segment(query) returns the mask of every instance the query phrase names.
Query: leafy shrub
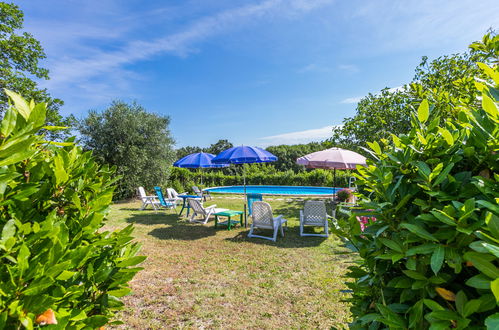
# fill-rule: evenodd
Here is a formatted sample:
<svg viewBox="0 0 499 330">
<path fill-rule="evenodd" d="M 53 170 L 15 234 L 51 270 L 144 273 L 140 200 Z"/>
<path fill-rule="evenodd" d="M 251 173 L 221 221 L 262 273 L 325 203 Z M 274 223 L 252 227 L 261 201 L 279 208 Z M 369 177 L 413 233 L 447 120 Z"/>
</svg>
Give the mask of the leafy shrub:
<svg viewBox="0 0 499 330">
<path fill-rule="evenodd" d="M 361 207 L 366 210 L 373 209 L 368 214 L 376 217 L 377 221 L 370 224 L 362 233 L 355 215 L 340 224 L 339 234 L 348 240 L 348 246 L 360 255 L 359 266 L 351 266 L 349 275 L 355 281 L 348 284 L 353 290 L 351 311 L 354 319 L 352 329 L 404 328 L 421 329 L 462 329 L 467 327 L 499 329 L 498 301 L 499 297 L 499 115 L 497 104 L 499 100 L 499 70 L 479 64 L 495 83 L 476 83 L 477 88 L 482 92 L 482 107 L 476 109 L 464 106 L 457 108 L 457 118 L 446 122 L 445 127 L 439 127 L 440 117 L 429 110 L 428 103 L 423 101 L 416 114 L 412 114 L 412 129 L 407 135 L 393 136 L 393 144 L 382 147 L 376 142 L 369 144 L 377 161 L 360 170 L 357 183 L 371 194 L 371 201 L 366 200 Z"/>
<path fill-rule="evenodd" d="M 128 268 L 142 262 L 145 257 L 135 255 L 139 248 L 138 243 L 131 243 L 132 225 L 115 232 L 101 230 L 113 195 L 115 179 L 114 170 L 96 163 L 90 152 L 84 152 L 71 142 L 57 143 L 44 141 L 44 136 L 38 134 L 45 122 L 46 104 L 29 104 L 15 93 L 7 92 L 16 106 L 8 108 L 0 128 L 0 328 L 32 328 L 38 323 L 49 322 L 54 315 L 59 328 L 95 328 L 106 324 L 115 311 L 121 308 L 122 304 L 118 299 L 131 291 L 126 285 L 140 268 Z"/>
</svg>

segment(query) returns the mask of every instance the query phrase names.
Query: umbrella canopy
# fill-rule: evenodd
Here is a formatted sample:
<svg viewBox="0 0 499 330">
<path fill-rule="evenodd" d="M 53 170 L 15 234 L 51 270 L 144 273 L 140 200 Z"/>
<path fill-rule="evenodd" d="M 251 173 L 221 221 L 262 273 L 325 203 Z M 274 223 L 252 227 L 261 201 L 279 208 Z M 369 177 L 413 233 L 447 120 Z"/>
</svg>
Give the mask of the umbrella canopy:
<svg viewBox="0 0 499 330">
<path fill-rule="evenodd" d="M 309 168 L 334 169 L 333 185 L 336 187 L 336 169 L 355 169 L 357 165 L 361 165 L 366 166 L 366 158 L 358 153 L 349 150 L 338 148 L 331 148 L 328 149 L 312 153 L 299 158 L 296 161 L 297 164 L 305 166 Z"/>
<path fill-rule="evenodd" d="M 296 163 L 310 168 L 333 169 L 355 169 L 357 165 L 366 165 L 366 158 L 358 153 L 349 150 L 338 148 L 332 148 L 312 153 L 304 156 L 297 159 Z"/>
<path fill-rule="evenodd" d="M 256 147 L 242 146 L 236 146 L 223 151 L 211 160 L 214 163 L 236 164 L 253 163 L 260 163 L 277 161 L 278 157 L 267 151 L 261 148 Z M 245 194 L 244 209 L 245 227 L 247 227 L 246 206 L 246 190 L 245 171 L 243 167 L 244 196 Z"/>
<path fill-rule="evenodd" d="M 269 162 L 277 161 L 277 157 L 269 152 L 261 148 L 256 147 L 244 146 L 237 146 L 223 151 L 214 158 L 212 160 L 213 163 L 218 164 L 222 163 L 231 164 L 256 163 Z"/>
<path fill-rule="evenodd" d="M 186 156 L 176 161 L 173 165 L 177 167 L 186 168 L 215 168 L 226 167 L 230 165 L 223 163 L 213 164 L 212 160 L 215 156 L 214 154 L 206 153 L 200 153 L 194 153 Z"/>
</svg>

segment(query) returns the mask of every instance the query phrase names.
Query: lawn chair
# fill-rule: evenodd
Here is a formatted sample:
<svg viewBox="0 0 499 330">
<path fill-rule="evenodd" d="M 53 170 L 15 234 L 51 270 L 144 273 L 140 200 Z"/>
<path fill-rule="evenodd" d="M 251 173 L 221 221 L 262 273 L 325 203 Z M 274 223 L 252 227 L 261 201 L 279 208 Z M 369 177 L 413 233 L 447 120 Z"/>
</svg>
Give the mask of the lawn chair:
<svg viewBox="0 0 499 330">
<path fill-rule="evenodd" d="M 262 194 L 256 193 L 250 193 L 248 194 L 247 195 L 248 214 L 250 217 L 252 213 L 252 204 L 256 201 L 262 201 Z"/>
<path fill-rule="evenodd" d="M 260 201 L 255 201 L 252 206 L 252 216 L 251 214 L 252 222 L 248 236 L 248 237 L 252 238 L 253 237 L 266 239 L 271 240 L 275 242 L 277 237 L 277 233 L 280 229 L 282 235 L 284 238 L 284 234 L 283 225 L 286 224 L 287 226 L 287 220 L 280 215 L 276 217 L 273 217 L 271 205 L 266 202 Z M 269 229 L 273 231 L 273 236 L 271 237 L 257 235 L 253 234 L 255 228 L 265 229 Z"/>
<path fill-rule="evenodd" d="M 205 202 L 206 200 L 206 198 L 209 197 L 211 201 L 212 198 L 209 192 L 210 191 L 205 191 L 201 190 L 196 186 L 192 186 L 192 188 L 194 192 L 197 196 L 202 197 Z"/>
<path fill-rule="evenodd" d="M 200 200 L 193 198 L 188 198 L 187 201 L 189 204 L 190 208 L 193 212 L 190 219 L 188 220 L 191 222 L 197 222 L 205 224 L 208 222 L 210 216 L 216 213 L 220 212 L 227 211 L 227 209 L 220 208 L 216 208 L 216 205 L 212 205 L 206 208 L 201 204 Z M 195 219 L 196 216 L 200 216 L 203 218 L 201 219 Z"/>
<path fill-rule="evenodd" d="M 142 187 L 138 187 L 138 191 L 143 204 L 142 205 L 140 209 L 140 210 L 144 210 L 148 205 L 151 205 L 155 211 L 160 206 L 160 202 L 156 199 L 158 197 L 154 196 L 150 196 L 146 195 L 146 193 L 143 187 L 141 186 Z"/>
<path fill-rule="evenodd" d="M 167 188 L 167 193 L 168 199 L 175 200 L 177 202 L 182 201 L 184 200 L 180 197 L 179 196 L 175 189 L 171 188 Z M 182 193 L 181 195 L 188 194 L 186 193 Z"/>
<path fill-rule="evenodd" d="M 304 209 L 300 211 L 300 236 L 312 236 L 327 237 L 329 236 L 328 225 L 328 219 L 330 216 L 326 212 L 326 205 L 324 201 L 317 201 L 309 200 L 305 202 Z M 304 226 L 308 226 L 323 227 L 325 234 L 320 234 L 304 233 Z"/>
<path fill-rule="evenodd" d="M 155 189 L 155 190 L 160 203 L 160 206 L 165 208 L 168 209 L 172 209 L 176 212 L 177 201 L 174 199 L 169 199 L 171 198 L 165 199 L 161 189 L 161 188 L 157 186 L 153 188 Z"/>
</svg>

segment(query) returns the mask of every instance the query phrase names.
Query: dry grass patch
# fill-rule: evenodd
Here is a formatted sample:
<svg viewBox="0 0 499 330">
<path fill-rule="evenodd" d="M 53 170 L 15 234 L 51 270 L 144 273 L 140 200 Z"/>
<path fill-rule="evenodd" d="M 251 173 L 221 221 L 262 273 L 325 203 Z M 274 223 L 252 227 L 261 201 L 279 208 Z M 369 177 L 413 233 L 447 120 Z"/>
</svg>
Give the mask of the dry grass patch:
<svg viewBox="0 0 499 330">
<path fill-rule="evenodd" d="M 125 323 L 124 328 L 223 328 L 234 329 L 251 328 L 255 329 L 274 328 L 344 328 L 349 318 L 348 308 L 341 300 L 345 295 L 339 291 L 346 288 L 342 277 L 347 267 L 346 259 L 334 253 L 342 250 L 336 238 L 300 237 L 298 233 L 298 214 L 303 202 L 287 202 L 283 200 L 272 200 L 274 214 L 284 214 L 288 222 L 288 229 L 283 238 L 279 236 L 277 242 L 247 238 L 248 229 L 236 227 L 230 231 L 221 228 L 215 229 L 213 220 L 206 225 L 189 223 L 169 211 L 138 211 L 139 202 L 113 204 L 107 228 L 119 228 L 134 222 L 136 228 L 134 234 L 143 246 L 140 254 L 149 256 L 142 265 L 143 269 L 131 283 L 133 294 L 124 298 L 127 309 L 119 316 Z M 242 200 L 216 198 L 205 203 L 242 211 Z"/>
</svg>

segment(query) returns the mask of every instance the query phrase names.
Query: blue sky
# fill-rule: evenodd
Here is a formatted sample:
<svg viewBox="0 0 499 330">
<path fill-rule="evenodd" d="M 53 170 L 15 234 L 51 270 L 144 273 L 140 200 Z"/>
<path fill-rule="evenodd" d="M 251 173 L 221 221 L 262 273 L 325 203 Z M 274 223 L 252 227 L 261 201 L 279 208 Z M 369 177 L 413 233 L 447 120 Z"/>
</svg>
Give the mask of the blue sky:
<svg viewBox="0 0 499 330">
<path fill-rule="evenodd" d="M 385 87 L 394 88 L 410 81 L 423 54 L 433 58 L 441 55 L 465 51 L 470 42 L 481 38 L 488 28 L 499 28 L 499 1 L 409 1 L 259 0 L 194 0 L 172 1 L 106 0 L 50 0 L 38 1 L 20 0 L 15 2 L 25 13 L 25 28 L 41 41 L 48 56 L 42 65 L 50 70 L 51 80 L 40 82 L 52 95 L 66 101 L 61 113 L 84 117 L 89 109 L 103 110 L 114 100 L 137 101 L 149 111 L 171 116 L 171 129 L 178 147 L 189 145 L 207 146 L 219 139 L 227 139 L 236 144 L 264 146 L 275 144 L 294 144 L 327 138 L 332 125 L 341 124 L 343 118 L 354 115 L 357 100 L 370 92 L 374 93 Z"/>
</svg>

